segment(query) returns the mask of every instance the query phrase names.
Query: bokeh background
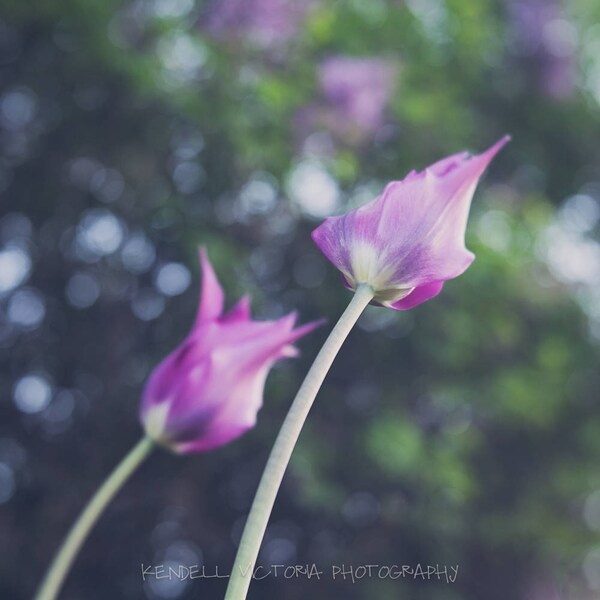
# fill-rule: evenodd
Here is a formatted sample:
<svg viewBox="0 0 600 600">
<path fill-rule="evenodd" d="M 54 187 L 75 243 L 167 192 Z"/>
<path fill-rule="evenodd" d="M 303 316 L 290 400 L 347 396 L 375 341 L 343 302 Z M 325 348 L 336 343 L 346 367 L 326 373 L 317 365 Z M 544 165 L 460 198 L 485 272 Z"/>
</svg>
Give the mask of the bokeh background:
<svg viewBox="0 0 600 600">
<path fill-rule="evenodd" d="M 272 578 L 253 584 L 249 598 L 488 600 L 589 600 L 600 595 L 600 244 L 600 6 L 595 0 L 309 0 L 132 0 L 1 0 L 0 31 L 0 596 L 7 600 L 29 599 L 68 527 L 94 489 L 141 434 L 136 415 L 140 391 L 151 368 L 182 339 L 192 321 L 198 294 L 197 244 L 206 244 L 231 302 L 250 290 L 255 316 L 269 319 L 298 308 L 302 322 L 323 316 L 333 322 L 350 299 L 337 274 L 314 247 L 308 234 L 324 217 L 372 199 L 387 181 L 462 149 L 481 151 L 506 132 L 514 138 L 492 165 L 475 198 L 467 240 L 478 259 L 464 276 L 447 284 L 441 296 L 405 314 L 370 306 L 342 351 L 312 411 L 279 496 L 261 555 L 262 564 L 426 564 L 460 565 L 456 583 L 369 579 L 358 583 Z M 201 564 L 229 572 L 244 519 L 271 445 L 291 399 L 327 332 L 324 328 L 301 341 L 302 358 L 282 364 L 271 374 L 257 428 L 238 441 L 213 453 L 181 458 L 157 451 L 125 487 L 90 537 L 61 595 L 66 600 L 223 598 L 224 580 L 142 581 L 140 564 Z"/>
</svg>

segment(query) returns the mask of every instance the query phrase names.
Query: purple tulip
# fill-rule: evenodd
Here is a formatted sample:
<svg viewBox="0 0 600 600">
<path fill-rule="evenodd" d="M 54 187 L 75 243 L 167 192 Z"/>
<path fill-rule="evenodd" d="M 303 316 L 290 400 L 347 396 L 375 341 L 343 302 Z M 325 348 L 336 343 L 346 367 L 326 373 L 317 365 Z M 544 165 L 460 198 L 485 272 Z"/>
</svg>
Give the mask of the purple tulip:
<svg viewBox="0 0 600 600">
<path fill-rule="evenodd" d="M 196 321 L 188 337 L 154 369 L 143 394 L 140 417 L 148 436 L 179 453 L 188 453 L 210 450 L 234 440 L 255 425 L 257 413 L 261 406 L 264 386 L 270 368 L 280 359 L 297 355 L 297 351 L 291 344 L 320 324 L 312 323 L 294 329 L 296 315 L 292 313 L 276 321 L 251 321 L 248 296 L 243 297 L 230 312 L 223 314 L 224 294 L 204 249 L 199 252 L 203 276 L 200 305 Z"/>
<path fill-rule="evenodd" d="M 323 253 L 342 273 L 347 287 L 354 290 L 361 284 L 369 284 L 375 292 L 374 302 L 398 310 L 409 309 L 439 294 L 445 281 L 457 277 L 465 271 L 474 259 L 474 255 L 465 247 L 464 238 L 471 200 L 480 177 L 494 156 L 511 139 L 506 135 L 483 154 L 472 156 L 464 152 L 445 158 L 419 173 L 412 171 L 403 180 L 389 183 L 381 195 L 370 202 L 342 216 L 327 218 L 312 234 L 313 239 Z"/>
</svg>

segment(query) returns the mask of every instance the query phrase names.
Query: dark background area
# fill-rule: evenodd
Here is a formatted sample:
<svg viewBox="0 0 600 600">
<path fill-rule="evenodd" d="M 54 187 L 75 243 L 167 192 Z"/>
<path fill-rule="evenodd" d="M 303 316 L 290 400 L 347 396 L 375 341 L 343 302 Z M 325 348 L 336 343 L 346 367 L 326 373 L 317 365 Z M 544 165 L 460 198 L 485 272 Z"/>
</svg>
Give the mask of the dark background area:
<svg viewBox="0 0 600 600">
<path fill-rule="evenodd" d="M 350 298 L 335 271 L 313 245 L 309 233 L 324 217 L 372 199 L 387 182 L 462 149 L 481 151 L 506 132 L 514 138 L 494 162 L 475 196 L 467 242 L 478 258 L 465 275 L 447 284 L 441 296 L 405 314 L 370 306 L 342 350 L 311 413 L 278 498 L 261 555 L 261 564 L 317 564 L 327 573 L 319 580 L 271 578 L 252 584 L 249 598 L 446 599 L 588 600 L 600 594 L 600 414 L 598 410 L 600 317 L 600 7 L 593 0 L 413 0 L 407 1 L 167 0 L 130 1 L 2 0 L 0 30 L 0 598 L 29 599 L 72 521 L 100 482 L 142 434 L 136 417 L 140 393 L 150 369 L 183 338 L 193 319 L 199 287 L 196 246 L 205 244 L 231 303 L 249 290 L 257 318 L 273 318 L 297 308 L 302 322 L 323 316 L 334 322 Z M 325 327 L 299 342 L 302 357 L 279 364 L 269 378 L 258 426 L 240 440 L 215 452 L 182 458 L 157 450 L 112 503 L 80 554 L 60 598 L 192 599 L 224 597 L 224 579 L 142 581 L 140 564 L 204 564 L 208 573 L 229 571 L 243 523 L 273 440 L 293 396 L 327 332 Z M 365 579 L 354 584 L 331 580 L 330 565 L 407 564 L 460 565 L 457 582 Z"/>
</svg>

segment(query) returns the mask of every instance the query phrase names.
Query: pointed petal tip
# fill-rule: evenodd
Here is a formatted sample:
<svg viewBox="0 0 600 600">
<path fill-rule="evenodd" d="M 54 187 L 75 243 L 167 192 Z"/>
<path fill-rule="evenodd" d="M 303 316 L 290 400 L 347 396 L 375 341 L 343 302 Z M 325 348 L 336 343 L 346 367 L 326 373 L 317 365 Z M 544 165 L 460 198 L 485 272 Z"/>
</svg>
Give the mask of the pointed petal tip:
<svg viewBox="0 0 600 600">
<path fill-rule="evenodd" d="M 251 320 L 251 298 L 249 294 L 246 294 L 240 298 L 236 304 L 225 314 L 220 319 L 221 322 L 238 322 Z"/>
<path fill-rule="evenodd" d="M 207 249 L 205 245 L 200 245 L 197 250 L 199 263 L 203 277 L 206 270 L 213 271 L 212 265 L 209 258 Z"/>
<path fill-rule="evenodd" d="M 283 326 L 289 328 L 290 331 L 293 330 L 298 317 L 298 311 L 293 311 L 285 315 L 278 320 Z"/>
<path fill-rule="evenodd" d="M 198 258 L 203 278 L 207 270 L 212 271 L 212 265 L 211 265 L 206 246 L 202 245 L 198 247 Z"/>
<path fill-rule="evenodd" d="M 218 318 L 222 314 L 224 303 L 224 294 L 216 274 L 211 263 L 205 246 L 200 246 L 198 250 L 200 266 L 202 275 L 200 305 L 197 318 L 197 323 L 210 321 Z"/>
<path fill-rule="evenodd" d="M 479 156 L 484 156 L 490 160 L 509 142 L 512 140 L 512 135 L 506 134 L 503 136 L 489 148 L 485 151 Z"/>
<path fill-rule="evenodd" d="M 293 333 L 298 336 L 295 339 L 299 338 L 326 324 L 328 319 L 319 319 L 314 321 L 307 323 L 295 329 Z"/>
<path fill-rule="evenodd" d="M 291 331 L 285 343 L 286 343 L 282 350 L 282 357 L 297 357 L 300 353 L 292 344 L 299 339 L 326 323 L 327 319 L 320 319 L 305 324 Z"/>
<path fill-rule="evenodd" d="M 464 167 L 470 171 L 472 177 L 479 178 L 487 168 L 488 166 L 504 146 L 512 139 L 510 135 L 504 135 L 486 150 L 480 153 L 469 156 L 463 163 Z"/>
<path fill-rule="evenodd" d="M 250 294 L 244 294 L 238 301 L 236 305 L 240 310 L 244 310 L 247 314 L 248 318 L 250 315 L 250 311 L 252 298 L 251 298 Z"/>
</svg>

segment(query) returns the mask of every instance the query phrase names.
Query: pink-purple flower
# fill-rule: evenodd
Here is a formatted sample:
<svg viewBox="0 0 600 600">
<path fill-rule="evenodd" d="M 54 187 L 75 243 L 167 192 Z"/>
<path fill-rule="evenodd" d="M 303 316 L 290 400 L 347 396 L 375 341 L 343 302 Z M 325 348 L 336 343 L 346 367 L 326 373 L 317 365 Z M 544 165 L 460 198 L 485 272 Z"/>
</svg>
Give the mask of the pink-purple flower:
<svg viewBox="0 0 600 600">
<path fill-rule="evenodd" d="M 209 9 L 207 23 L 208 31 L 218 38 L 245 38 L 264 48 L 278 45 L 287 41 L 295 35 L 311 6 L 312 2 L 298 2 L 294 0 L 213 0 Z"/>
<path fill-rule="evenodd" d="M 373 134 L 383 125 L 385 110 L 394 90 L 396 75 L 395 69 L 392 64 L 382 58 L 342 56 L 333 56 L 323 61 L 319 67 L 318 78 L 323 95 L 331 109 L 334 129 L 355 131 L 361 134 Z"/>
<path fill-rule="evenodd" d="M 200 250 L 200 260 L 203 274 L 200 304 L 195 324 L 186 339 L 154 369 L 144 391 L 139 415 L 148 436 L 179 453 L 206 451 L 232 441 L 254 426 L 257 414 L 262 404 L 264 384 L 270 369 L 277 360 L 297 355 L 292 343 L 317 327 L 319 323 L 310 323 L 295 329 L 296 314 L 292 313 L 276 321 L 253 321 L 250 315 L 249 296 L 243 297 L 233 309 L 224 314 L 224 294 L 205 251 Z"/>
<path fill-rule="evenodd" d="M 344 215 L 327 218 L 312 234 L 313 239 L 324 254 L 342 273 L 347 287 L 355 289 L 362 284 L 370 285 L 375 294 L 374 302 L 398 310 L 409 309 L 439 294 L 445 282 L 462 274 L 474 260 L 474 254 L 465 247 L 465 233 L 471 201 L 479 179 L 490 162 L 510 138 L 505 136 L 483 154 L 470 156 L 466 151 L 446 158 L 419 172 L 412 171 L 403 180 L 389 183 L 381 195 L 370 202 Z"/>
<path fill-rule="evenodd" d="M 523 55 L 536 83 L 544 93 L 558 100 L 570 98 L 575 93 L 577 80 L 577 30 L 574 24 L 569 20 L 565 4 L 559 0 L 511 0 L 507 3 L 508 12 L 515 29 L 515 50 Z"/>
</svg>

